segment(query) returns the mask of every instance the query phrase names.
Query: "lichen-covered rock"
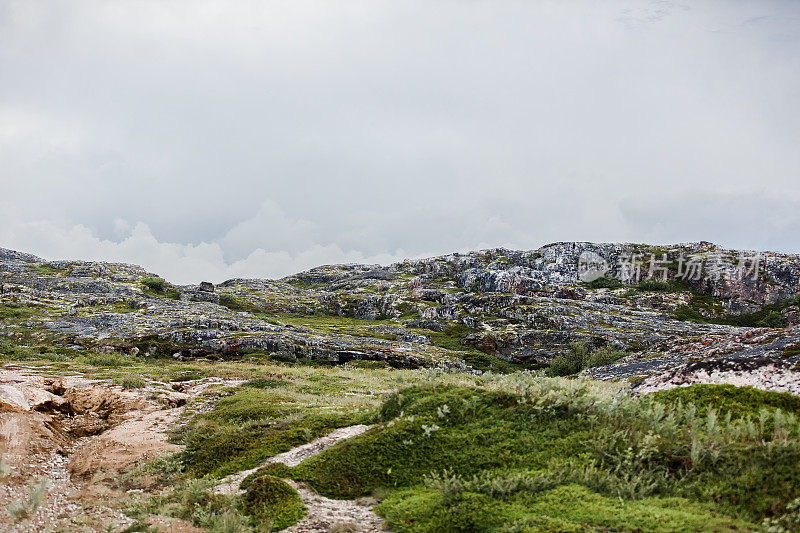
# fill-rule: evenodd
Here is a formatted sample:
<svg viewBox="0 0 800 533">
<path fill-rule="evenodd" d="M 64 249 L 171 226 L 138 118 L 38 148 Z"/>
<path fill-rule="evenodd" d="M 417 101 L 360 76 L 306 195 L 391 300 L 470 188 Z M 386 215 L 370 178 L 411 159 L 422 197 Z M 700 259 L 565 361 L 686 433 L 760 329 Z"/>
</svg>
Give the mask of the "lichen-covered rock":
<svg viewBox="0 0 800 533">
<path fill-rule="evenodd" d="M 483 353 L 497 361 L 541 366 L 576 342 L 631 351 L 630 364 L 675 365 L 689 357 L 697 357 L 698 350 L 681 348 L 703 341 L 703 357 L 719 355 L 717 345 L 734 344 L 747 330 L 732 318 L 765 309 L 759 323 L 773 327 L 800 323 L 799 305 L 775 305 L 800 293 L 800 256 L 765 252 L 746 276 L 686 276 L 689 262 L 712 273 L 721 259 L 733 265 L 743 254 L 703 242 L 661 247 L 642 245 L 563 242 L 528 251 L 495 249 L 401 262 L 391 265 L 328 265 L 279 280 L 233 279 L 215 286 L 207 282 L 179 287 L 162 281 L 153 286 L 154 275 L 135 265 L 78 261 L 46 261 L 31 255 L 0 248 L 0 332 L 28 344 L 43 342 L 65 346 L 116 351 L 130 356 L 229 357 L 258 352 L 282 358 L 319 359 L 339 363 L 360 359 L 382 360 L 396 366 L 411 367 L 442 364 L 466 369 L 464 361 Z M 581 283 L 581 260 L 586 257 L 606 266 L 606 277 L 595 283 Z M 634 275 L 625 278 L 631 267 L 631 258 L 639 258 Z"/>
</svg>

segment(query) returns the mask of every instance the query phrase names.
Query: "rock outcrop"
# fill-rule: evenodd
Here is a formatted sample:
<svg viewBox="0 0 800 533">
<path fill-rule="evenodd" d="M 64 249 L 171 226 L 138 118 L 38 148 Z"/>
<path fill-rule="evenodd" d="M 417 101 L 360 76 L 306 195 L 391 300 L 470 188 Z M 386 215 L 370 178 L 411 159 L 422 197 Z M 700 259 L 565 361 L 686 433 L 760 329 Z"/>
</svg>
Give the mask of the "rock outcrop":
<svg viewBox="0 0 800 533">
<path fill-rule="evenodd" d="M 752 325 L 767 325 L 772 332 L 798 323 L 800 308 L 794 299 L 800 291 L 800 256 L 724 250 L 706 242 L 657 247 L 631 244 L 568 243 L 555 243 L 530 252 L 496 249 L 407 261 L 391 265 L 336 265 L 320 267 L 279 280 L 235 279 L 223 283 L 180 286 L 151 282 L 157 276 L 133 265 L 76 261 L 48 261 L 26 254 L 0 248 L 0 333 L 26 345 L 47 344 L 74 350 L 90 349 L 133 357 L 225 358 L 258 353 L 278 359 L 316 359 L 339 363 L 357 360 L 376 360 L 403 367 L 442 365 L 465 369 L 480 364 L 489 368 L 497 362 L 541 367 L 577 341 L 595 347 L 607 346 L 631 353 L 620 365 L 650 361 L 639 366 L 644 374 L 663 360 L 668 367 L 691 358 L 714 356 L 720 344 L 735 352 L 736 339 L 752 334 Z M 596 377 L 629 376 L 636 372 L 597 372 Z M 702 347 L 691 350 L 684 347 L 700 342 Z"/>
</svg>

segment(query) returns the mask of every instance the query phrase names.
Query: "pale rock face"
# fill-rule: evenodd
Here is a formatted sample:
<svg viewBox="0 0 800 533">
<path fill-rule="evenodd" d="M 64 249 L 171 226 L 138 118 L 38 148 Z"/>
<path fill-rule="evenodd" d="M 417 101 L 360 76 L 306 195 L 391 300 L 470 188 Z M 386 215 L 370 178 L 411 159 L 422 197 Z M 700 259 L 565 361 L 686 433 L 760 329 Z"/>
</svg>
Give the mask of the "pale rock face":
<svg viewBox="0 0 800 533">
<path fill-rule="evenodd" d="M 29 406 L 24 394 L 21 390 L 11 385 L 5 384 L 0 384 L 0 409 L 12 411 L 25 411 L 29 410 Z"/>
<path fill-rule="evenodd" d="M 5 383 L 0 385 L 0 410 L 5 410 L 19 412 L 35 410 L 46 410 L 57 409 L 66 403 L 64 399 L 43 389 L 22 384 L 15 384 Z"/>
</svg>

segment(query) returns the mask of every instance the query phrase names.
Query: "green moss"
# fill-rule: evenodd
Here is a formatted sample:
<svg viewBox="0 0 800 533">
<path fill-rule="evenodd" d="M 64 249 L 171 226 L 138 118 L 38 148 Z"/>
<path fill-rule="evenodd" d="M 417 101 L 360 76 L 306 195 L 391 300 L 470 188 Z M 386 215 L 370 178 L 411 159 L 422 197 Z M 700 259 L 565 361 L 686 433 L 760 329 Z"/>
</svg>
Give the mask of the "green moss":
<svg viewBox="0 0 800 533">
<path fill-rule="evenodd" d="M 800 397 L 784 392 L 765 391 L 751 387 L 739 387 L 727 384 L 720 385 L 702 384 L 698 384 L 687 387 L 679 387 L 654 393 L 649 395 L 651 399 L 671 405 L 678 402 L 695 404 L 699 415 L 705 415 L 709 409 L 714 409 L 718 412 L 730 413 L 733 418 L 741 418 L 746 416 L 757 417 L 762 409 L 766 408 L 777 409 L 800 415 Z"/>
<path fill-rule="evenodd" d="M 257 524 L 275 531 L 284 529 L 298 522 L 306 513 L 306 509 L 298 493 L 284 481 L 271 476 L 265 475 L 255 480 L 249 487 L 243 498 L 245 513 L 254 519 Z"/>
<path fill-rule="evenodd" d="M 728 517 L 720 516 L 709 507 L 693 503 L 681 498 L 649 498 L 644 500 L 627 502 L 601 495 L 579 485 L 571 484 L 540 492 L 522 493 L 506 500 L 468 492 L 449 498 L 436 491 L 421 489 L 395 492 L 375 509 L 385 517 L 390 528 L 398 533 L 493 531 L 497 530 L 543 532 L 579 532 L 589 530 L 674 532 L 691 532 L 700 531 L 715 532 L 748 530 L 752 525 Z"/>
<path fill-rule="evenodd" d="M 481 494 L 465 493 L 446 501 L 438 492 L 423 490 L 406 490 L 397 492 L 376 508 L 377 512 L 386 518 L 389 527 L 397 533 L 438 532 L 472 532 L 497 530 L 508 514 L 508 507 Z"/>
</svg>

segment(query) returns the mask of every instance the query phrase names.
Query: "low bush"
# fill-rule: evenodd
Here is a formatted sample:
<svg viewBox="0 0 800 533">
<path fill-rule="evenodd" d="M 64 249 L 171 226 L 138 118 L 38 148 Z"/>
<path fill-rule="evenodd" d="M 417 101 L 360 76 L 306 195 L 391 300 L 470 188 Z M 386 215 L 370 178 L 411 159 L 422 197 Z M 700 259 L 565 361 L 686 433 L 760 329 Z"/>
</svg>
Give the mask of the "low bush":
<svg viewBox="0 0 800 533">
<path fill-rule="evenodd" d="M 296 523 L 305 515 L 306 509 L 298 493 L 284 481 L 273 476 L 265 475 L 254 480 L 247 490 L 243 498 L 245 513 L 249 516 L 258 524 L 265 528 L 276 531 L 284 529 Z"/>
<path fill-rule="evenodd" d="M 599 348 L 591 351 L 586 344 L 577 342 L 571 344 L 567 352 L 556 356 L 552 361 L 546 373 L 551 376 L 567 376 L 576 374 L 583 370 L 600 366 L 605 366 L 613 363 L 625 356 L 625 352 L 618 351 L 608 347 Z"/>
</svg>

